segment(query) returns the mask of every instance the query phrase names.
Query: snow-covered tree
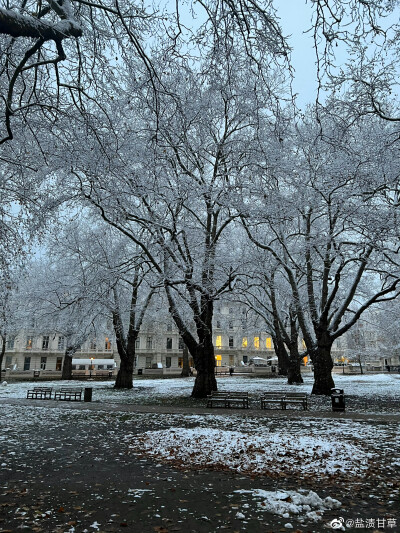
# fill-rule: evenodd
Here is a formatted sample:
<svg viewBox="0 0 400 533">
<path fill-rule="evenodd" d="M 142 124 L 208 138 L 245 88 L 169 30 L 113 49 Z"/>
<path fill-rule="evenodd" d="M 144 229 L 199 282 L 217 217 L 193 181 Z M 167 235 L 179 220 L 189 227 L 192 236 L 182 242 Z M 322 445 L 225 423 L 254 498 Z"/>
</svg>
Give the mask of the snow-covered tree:
<svg viewBox="0 0 400 533">
<path fill-rule="evenodd" d="M 233 286 L 234 276 L 229 254 L 230 227 L 238 215 L 230 207 L 230 197 L 241 190 L 245 175 L 247 180 L 257 164 L 257 151 L 260 120 L 274 128 L 276 105 L 275 79 L 266 87 L 267 74 L 260 75 L 246 54 L 235 49 L 226 50 L 227 42 L 223 40 L 219 50 L 213 50 L 192 67 L 181 60 L 159 58 L 164 94 L 158 94 L 157 99 L 149 98 L 148 88 L 133 78 L 128 93 L 116 110 L 120 124 L 118 142 L 113 158 L 89 147 L 74 160 L 73 171 L 85 199 L 96 208 L 103 218 L 142 248 L 153 268 L 163 280 L 170 311 L 194 360 L 198 374 L 192 396 L 203 397 L 216 388 L 214 372 L 215 362 L 212 339 L 213 302 Z M 188 305 L 191 315 L 188 322 L 183 311 Z M 122 106 L 122 102 L 131 102 L 128 106 Z"/>
<path fill-rule="evenodd" d="M 387 131 L 380 129 L 380 135 L 369 135 L 372 125 L 363 123 L 347 128 L 346 124 L 328 115 L 323 125 L 324 135 L 320 135 L 320 125 L 315 122 L 311 129 L 299 130 L 301 134 L 292 150 L 295 155 L 287 181 L 282 174 L 274 199 L 285 216 L 277 218 L 275 210 L 265 209 L 264 214 L 257 207 L 254 227 L 250 228 L 247 217 L 243 218 L 250 239 L 257 246 L 270 252 L 285 273 L 292 290 L 296 313 L 306 345 L 314 365 L 314 394 L 329 394 L 334 384 L 331 374 L 332 365 L 331 350 L 333 341 L 348 331 L 371 305 L 396 296 L 399 282 L 399 271 L 393 239 L 396 231 L 395 211 L 377 197 L 363 194 L 371 180 L 387 179 L 387 175 L 396 172 L 391 158 L 393 154 L 387 141 Z M 260 188 L 260 198 L 265 194 Z"/>
</svg>

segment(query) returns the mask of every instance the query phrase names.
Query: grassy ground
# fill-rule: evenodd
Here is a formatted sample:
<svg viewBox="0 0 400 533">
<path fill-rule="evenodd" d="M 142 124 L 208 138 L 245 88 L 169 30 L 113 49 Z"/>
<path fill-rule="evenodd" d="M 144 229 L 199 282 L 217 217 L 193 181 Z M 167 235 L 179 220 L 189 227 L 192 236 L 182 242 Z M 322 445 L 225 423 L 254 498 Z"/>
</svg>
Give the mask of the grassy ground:
<svg viewBox="0 0 400 533">
<path fill-rule="evenodd" d="M 359 421 L 324 418 L 324 413 L 315 411 L 311 419 L 285 417 L 281 412 L 265 412 L 263 416 L 252 417 L 252 410 L 235 410 L 227 414 L 222 410 L 206 414 L 196 407 L 205 401 L 163 396 L 153 399 L 148 413 L 134 411 L 134 405 L 95 402 L 91 404 L 57 405 L 53 402 L 2 401 L 2 431 L 0 437 L 1 468 L 0 515 L 0 532 L 30 531 L 35 532 L 63 532 L 74 533 L 127 531 L 137 533 L 171 532 L 208 533 L 223 531 L 258 533 L 293 531 L 305 533 L 325 531 L 329 522 L 339 516 L 346 520 L 399 520 L 399 468 L 400 462 L 399 423 L 370 420 Z M 205 428 L 247 431 L 249 436 L 263 434 L 292 435 L 294 442 L 310 434 L 333 437 L 340 448 L 341 443 L 353 443 L 371 454 L 371 464 L 364 473 L 338 474 L 328 476 L 316 471 L 301 476 L 290 468 L 292 457 L 288 456 L 281 475 L 274 473 L 258 476 L 225 469 L 220 465 L 199 467 L 190 462 L 158 460 L 131 448 L 133 439 L 147 432 L 167 430 L 172 427 Z M 341 501 L 341 509 L 324 512 L 317 522 L 290 514 L 286 517 L 266 512 L 259 501 L 251 495 L 254 490 L 297 490 L 316 491 L 321 498 L 331 497 Z M 394 527 L 381 529 L 369 527 L 370 531 L 400 531 L 399 524 Z M 163 413 L 159 405 L 169 403 L 176 405 Z M 360 527 L 347 527 L 345 531 L 360 531 Z M 185 404 L 189 409 L 180 412 Z"/>
</svg>

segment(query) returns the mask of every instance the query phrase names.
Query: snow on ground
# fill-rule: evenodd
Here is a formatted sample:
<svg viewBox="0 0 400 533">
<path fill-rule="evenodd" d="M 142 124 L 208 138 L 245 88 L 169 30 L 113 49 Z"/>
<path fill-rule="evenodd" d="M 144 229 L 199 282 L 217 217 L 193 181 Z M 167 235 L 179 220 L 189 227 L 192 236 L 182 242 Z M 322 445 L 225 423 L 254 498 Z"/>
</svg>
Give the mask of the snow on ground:
<svg viewBox="0 0 400 533">
<path fill-rule="evenodd" d="M 303 483 L 321 480 L 325 492 L 324 496 L 329 496 L 330 480 L 338 477 L 349 486 L 360 486 L 385 463 L 385 481 L 397 479 L 400 460 L 400 424 L 393 422 L 377 423 L 347 419 L 266 417 L 253 417 L 250 410 L 245 413 L 232 410 L 229 414 L 220 414 L 215 410 L 209 414 L 175 414 L 137 413 L 124 411 L 124 406 L 108 412 L 107 405 L 115 399 L 110 383 L 93 382 L 94 398 L 103 398 L 104 410 L 94 411 L 82 404 L 80 409 L 68 409 L 68 403 L 63 403 L 62 411 L 37 405 L 2 405 L 2 429 L 0 443 L 4 451 L 0 463 L 0 477 L 2 470 L 23 472 L 29 453 L 42 454 L 50 459 L 56 450 L 48 446 L 43 438 L 47 428 L 60 432 L 59 449 L 69 446 L 70 461 L 74 460 L 75 451 L 70 443 L 65 443 L 62 437 L 66 427 L 74 426 L 83 435 L 86 428 L 89 435 L 97 434 L 102 427 L 108 439 L 100 439 L 89 453 L 96 454 L 94 461 L 109 461 L 109 440 L 118 442 L 123 457 L 128 453 L 185 468 L 227 469 L 240 474 L 254 474 L 276 476 L 279 483 L 292 476 L 296 478 L 299 488 L 296 492 L 280 491 L 267 493 L 258 487 L 243 495 L 243 500 L 238 512 L 245 521 L 249 498 L 259 501 L 260 513 L 267 511 L 279 514 L 289 521 L 315 521 L 331 505 L 341 505 L 314 493 L 301 490 Z M 139 389 L 144 398 L 148 398 L 148 391 L 155 395 L 158 381 L 166 397 L 173 392 L 188 393 L 188 385 L 178 380 L 135 381 L 136 392 L 118 393 L 118 399 L 124 396 L 133 397 Z M 33 384 L 10 384 L 1 389 L 1 396 L 7 388 L 13 397 L 25 397 L 25 390 Z M 144 495 L 133 488 L 129 496 L 136 498 Z M 398 489 L 394 488 L 390 499 L 398 501 Z M 272 383 L 262 379 L 263 388 Z M 392 459 L 387 466 L 387 457 Z"/>
<path fill-rule="evenodd" d="M 132 449 L 137 452 L 155 457 L 163 461 L 178 464 L 183 467 L 211 467 L 232 470 L 242 473 L 274 476 L 283 472 L 294 474 L 306 474 L 316 477 L 323 475 L 334 475 L 342 473 L 360 475 L 368 468 L 372 456 L 353 444 L 342 442 L 339 448 L 336 441 L 332 439 L 312 436 L 296 436 L 295 440 L 291 434 L 276 433 L 259 435 L 238 431 L 227 431 L 223 429 L 175 427 L 167 430 L 146 432 L 132 439 Z"/>
<path fill-rule="evenodd" d="M 128 391 L 115 390 L 111 381 L 75 381 L 20 382 L 12 382 L 0 387 L 0 398 L 26 398 L 27 389 L 38 385 L 56 388 L 63 386 L 86 387 L 93 387 L 93 401 L 112 403 L 143 404 L 161 404 L 167 401 L 184 400 L 189 398 L 192 390 L 195 378 L 163 378 L 152 379 L 134 378 L 134 388 Z M 335 387 L 344 389 L 345 396 L 357 399 L 361 404 L 363 412 L 399 412 L 399 405 L 391 407 L 390 402 L 400 403 L 400 374 L 346 375 L 334 374 Z M 237 375 L 233 377 L 229 376 L 217 379 L 219 390 L 232 389 L 236 391 L 247 391 L 258 407 L 258 396 L 265 391 L 282 390 L 293 390 L 293 386 L 288 386 L 284 378 L 266 378 L 243 376 Z M 330 397 L 312 397 L 311 402 L 311 410 L 331 410 Z M 295 391 L 311 393 L 313 382 L 312 376 L 305 375 L 304 384 L 295 386 Z M 345 408 L 349 411 L 359 411 L 361 405 L 348 400 Z M 384 403 L 378 408 L 374 399 L 379 397 Z"/>
<path fill-rule="evenodd" d="M 321 498 L 313 491 L 307 491 L 303 490 L 297 491 L 267 491 L 260 489 L 252 490 L 237 490 L 236 493 L 245 494 L 251 494 L 253 497 L 261 500 L 258 505 L 260 510 L 268 512 L 288 518 L 292 515 L 301 515 L 301 519 L 307 519 L 315 522 L 321 520 L 323 512 L 329 509 L 337 509 L 341 507 L 341 502 L 330 497 Z"/>
</svg>

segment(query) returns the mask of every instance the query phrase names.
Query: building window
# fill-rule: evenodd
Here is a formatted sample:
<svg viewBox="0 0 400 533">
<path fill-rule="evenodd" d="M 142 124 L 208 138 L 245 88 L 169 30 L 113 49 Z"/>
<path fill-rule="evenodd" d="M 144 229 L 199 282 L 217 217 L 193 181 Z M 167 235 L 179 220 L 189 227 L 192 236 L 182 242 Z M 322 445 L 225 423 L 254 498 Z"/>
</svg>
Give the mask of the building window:
<svg viewBox="0 0 400 533">
<path fill-rule="evenodd" d="M 179 350 L 183 350 L 184 348 L 184 342 L 182 338 L 180 337 L 179 336 L 178 344 L 178 348 Z"/>
<path fill-rule="evenodd" d="M 168 332 L 172 331 L 172 323 L 170 322 L 167 323 L 167 328 L 166 328 Z"/>
<path fill-rule="evenodd" d="M 42 343 L 42 348 L 43 350 L 47 350 L 49 347 L 49 336 L 43 336 Z"/>
<path fill-rule="evenodd" d="M 135 349 L 140 349 L 140 337 L 136 337 L 138 338 L 135 341 Z"/>
<path fill-rule="evenodd" d="M 229 329 L 233 329 L 233 322 L 231 319 L 229 322 L 228 328 L 229 326 Z"/>
<path fill-rule="evenodd" d="M 32 357 L 25 357 L 24 362 L 24 370 L 30 370 L 31 358 Z"/>
<path fill-rule="evenodd" d="M 92 339 L 90 342 L 89 350 L 93 350 L 92 351 L 96 350 L 97 346 L 97 344 L 96 339 Z"/>
<path fill-rule="evenodd" d="M 269 336 L 269 338 L 266 338 L 266 348 L 268 349 L 272 349 L 272 340 Z"/>
<path fill-rule="evenodd" d="M 146 342 L 146 349 L 152 349 L 153 343 L 153 339 L 150 335 L 150 337 L 147 337 Z"/>
<path fill-rule="evenodd" d="M 219 320 L 217 320 L 216 325 L 217 328 L 221 328 L 221 321 Z"/>
<path fill-rule="evenodd" d="M 217 367 L 221 367 L 222 365 L 222 356 L 220 355 L 215 355 L 215 359 L 216 365 Z"/>
<path fill-rule="evenodd" d="M 246 363 L 248 362 L 248 357 L 247 355 L 243 355 L 243 359 L 242 357 L 243 363 L 247 364 Z"/>
<path fill-rule="evenodd" d="M 10 350 L 14 349 L 15 345 L 15 336 L 9 336 L 9 338 L 7 340 L 7 349 Z"/>
<path fill-rule="evenodd" d="M 260 345 L 260 338 L 258 337 L 254 337 L 254 347 L 257 349 L 259 349 Z"/>
<path fill-rule="evenodd" d="M 146 357 L 146 360 L 145 367 L 149 369 L 150 367 L 151 369 L 152 363 L 152 358 L 153 357 L 150 356 Z"/>
<path fill-rule="evenodd" d="M 183 359 L 184 358 L 180 357 L 178 359 L 178 366 L 179 368 L 183 368 Z"/>
<path fill-rule="evenodd" d="M 247 348 L 248 344 L 248 340 L 247 337 L 243 337 L 242 340 L 242 346 L 243 348 Z"/>
<path fill-rule="evenodd" d="M 62 369 L 62 364 L 63 358 L 61 357 L 57 357 L 56 362 L 56 371 L 61 371 Z"/>
<path fill-rule="evenodd" d="M 65 337 L 63 336 L 59 336 L 58 339 L 58 349 L 59 351 L 64 350 L 65 341 Z"/>
<path fill-rule="evenodd" d="M 172 350 L 172 338 L 168 337 L 166 340 L 166 349 L 168 350 Z"/>
<path fill-rule="evenodd" d="M 6 370 L 7 368 L 11 368 L 12 364 L 12 356 L 6 356 L 5 362 L 5 366 Z"/>
<path fill-rule="evenodd" d="M 231 336 L 229 338 L 229 348 L 233 348 L 234 346 L 234 338 L 235 337 Z"/>
<path fill-rule="evenodd" d="M 26 342 L 26 348 L 27 350 L 31 350 L 33 345 L 33 338 L 32 336 L 28 336 Z"/>
<path fill-rule="evenodd" d="M 41 357 L 40 368 L 41 370 L 45 370 L 46 369 L 47 357 Z"/>
<path fill-rule="evenodd" d="M 220 335 L 216 337 L 216 341 L 215 345 L 217 348 L 221 348 L 222 346 L 222 336 Z"/>
<path fill-rule="evenodd" d="M 108 336 L 107 338 L 106 336 L 105 341 L 105 351 L 110 351 L 111 349 L 111 341 Z"/>
<path fill-rule="evenodd" d="M 170 368 L 171 366 L 171 357 L 166 357 L 165 364 L 166 368 Z"/>
<path fill-rule="evenodd" d="M 229 355 L 229 366 L 234 366 L 234 355 Z"/>
</svg>

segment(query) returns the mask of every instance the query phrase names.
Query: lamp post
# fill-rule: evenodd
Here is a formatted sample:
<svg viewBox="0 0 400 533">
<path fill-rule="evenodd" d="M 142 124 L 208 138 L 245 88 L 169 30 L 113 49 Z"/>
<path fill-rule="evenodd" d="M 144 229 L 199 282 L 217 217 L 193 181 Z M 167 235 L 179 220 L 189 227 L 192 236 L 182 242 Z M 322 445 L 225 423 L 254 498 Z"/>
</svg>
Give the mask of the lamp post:
<svg viewBox="0 0 400 533">
<path fill-rule="evenodd" d="M 91 362 L 90 367 L 90 377 L 89 379 L 93 378 L 92 377 L 92 373 L 93 363 L 94 358 L 92 356 L 90 359 Z"/>
</svg>

